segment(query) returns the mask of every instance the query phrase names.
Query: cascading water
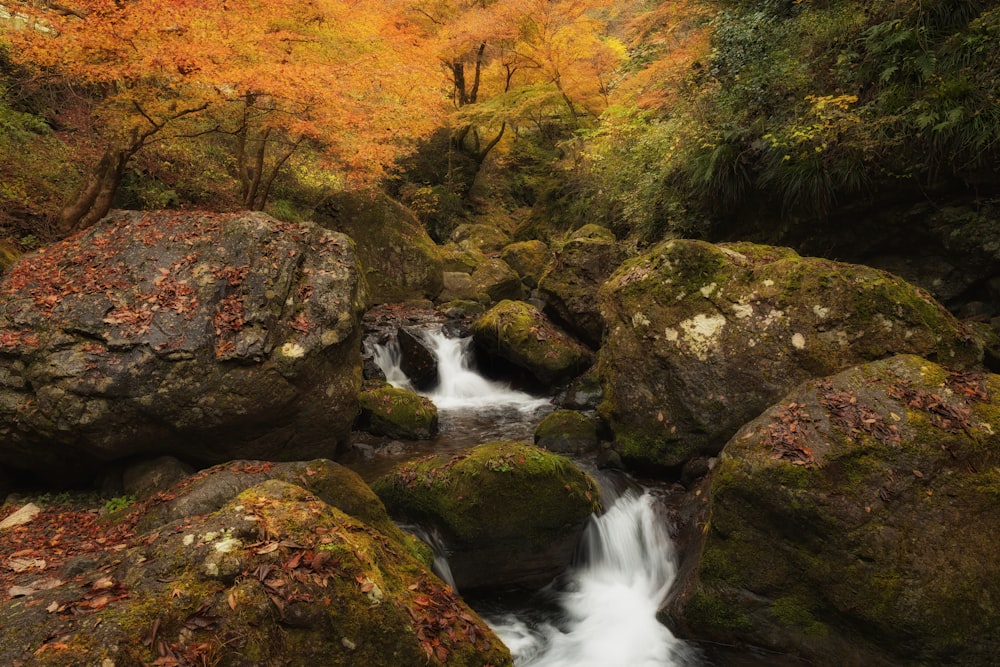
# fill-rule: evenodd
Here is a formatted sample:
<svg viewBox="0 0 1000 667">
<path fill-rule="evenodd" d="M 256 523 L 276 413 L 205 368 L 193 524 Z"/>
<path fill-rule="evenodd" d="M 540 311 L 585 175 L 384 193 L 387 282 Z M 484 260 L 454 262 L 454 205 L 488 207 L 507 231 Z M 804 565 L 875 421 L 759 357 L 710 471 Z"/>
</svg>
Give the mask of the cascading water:
<svg viewBox="0 0 1000 667">
<path fill-rule="evenodd" d="M 556 618 L 530 624 L 514 613 L 489 619 L 495 631 L 511 650 L 519 667 L 676 667 L 694 663 L 692 651 L 655 618 L 674 578 L 674 566 L 669 538 L 656 514 L 653 495 L 629 490 L 619 497 L 605 514 L 593 518 L 585 533 L 581 562 L 569 571 L 554 593 L 559 612 Z"/>
<path fill-rule="evenodd" d="M 540 604 L 547 609 L 541 619 L 527 607 L 489 620 L 500 638 L 509 646 L 518 667 L 678 667 L 695 663 L 690 649 L 655 618 L 675 575 L 670 538 L 665 532 L 663 519 L 656 516 L 654 496 L 631 489 L 619 496 L 602 516 L 593 518 L 586 531 L 579 563 L 549 589 L 557 608 L 550 613 L 551 603 Z M 533 397 L 482 377 L 470 367 L 469 339 L 450 339 L 437 329 L 424 332 L 423 338 L 437 358 L 439 383 L 427 396 L 438 406 L 442 424 L 439 451 L 471 446 L 492 439 L 530 439 L 535 423 L 551 405 L 547 399 Z M 392 385 L 414 389 L 400 368 L 401 355 L 394 341 L 373 348 L 374 358 Z M 443 545 L 436 545 L 439 573 L 446 567 Z"/>
</svg>

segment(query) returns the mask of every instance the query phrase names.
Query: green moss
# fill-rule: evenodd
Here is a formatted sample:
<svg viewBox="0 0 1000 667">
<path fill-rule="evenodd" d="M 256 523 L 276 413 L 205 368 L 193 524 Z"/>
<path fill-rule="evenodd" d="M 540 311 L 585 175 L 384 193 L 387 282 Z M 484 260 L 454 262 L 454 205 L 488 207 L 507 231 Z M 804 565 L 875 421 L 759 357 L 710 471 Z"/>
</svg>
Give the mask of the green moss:
<svg viewBox="0 0 1000 667">
<path fill-rule="evenodd" d="M 505 441 L 481 445 L 448 458 L 432 457 L 405 464 L 372 485 L 392 513 L 414 520 L 430 521 L 465 543 L 472 543 L 482 536 L 520 536 L 540 550 L 553 531 L 582 521 L 599 508 L 599 492 L 595 482 L 566 458 L 524 443 Z"/>
<path fill-rule="evenodd" d="M 827 626 L 816 619 L 810 610 L 810 606 L 804 601 L 796 597 L 788 596 L 774 600 L 771 604 L 770 609 L 772 617 L 778 622 L 787 627 L 796 628 L 808 637 L 817 638 L 824 638 L 830 634 Z"/>
<path fill-rule="evenodd" d="M 361 392 L 358 397 L 362 418 L 372 432 L 395 438 L 418 439 L 427 439 L 436 435 L 438 428 L 438 416 L 437 409 L 430 400 L 407 390 L 386 385 L 375 389 Z"/>
<path fill-rule="evenodd" d="M 709 636 L 730 636 L 735 632 L 749 629 L 752 625 L 750 618 L 737 607 L 716 594 L 703 590 L 699 590 L 692 595 L 685 605 L 685 619 L 696 633 L 705 633 Z"/>
</svg>

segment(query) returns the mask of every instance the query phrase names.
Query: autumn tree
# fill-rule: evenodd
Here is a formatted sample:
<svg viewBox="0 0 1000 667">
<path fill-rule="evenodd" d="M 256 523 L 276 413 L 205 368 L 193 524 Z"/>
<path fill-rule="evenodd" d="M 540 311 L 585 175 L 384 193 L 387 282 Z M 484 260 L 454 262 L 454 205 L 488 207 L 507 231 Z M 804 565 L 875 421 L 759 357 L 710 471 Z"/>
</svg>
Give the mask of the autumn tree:
<svg viewBox="0 0 1000 667">
<path fill-rule="evenodd" d="M 607 104 L 611 75 L 624 59 L 624 46 L 607 34 L 607 15 L 614 3 L 607 0 L 432 0 L 415 4 L 415 10 L 424 17 L 427 29 L 434 34 L 439 45 L 439 55 L 451 88 L 457 128 L 452 142 L 481 163 L 511 125 L 539 124 L 556 116 L 569 126 L 576 126 L 581 117 L 596 118 Z"/>
<path fill-rule="evenodd" d="M 206 0 L 75 0 L 72 6 L 30 2 L 14 3 L 42 28 L 11 33 L 17 59 L 47 75 L 66 81 L 99 99 L 94 115 L 104 143 L 99 161 L 72 201 L 59 213 L 60 228 L 67 233 L 90 225 L 108 212 L 127 164 L 137 153 L 154 142 L 207 141 L 226 136 L 244 207 L 262 209 L 278 172 L 305 146 L 323 157 L 325 168 L 341 170 L 350 181 L 370 182 L 381 177 L 399 155 L 435 126 L 442 96 L 426 57 L 422 38 L 400 14 L 401 3 L 391 1 L 360 9 L 347 0 L 226 0 L 223 4 Z"/>
</svg>

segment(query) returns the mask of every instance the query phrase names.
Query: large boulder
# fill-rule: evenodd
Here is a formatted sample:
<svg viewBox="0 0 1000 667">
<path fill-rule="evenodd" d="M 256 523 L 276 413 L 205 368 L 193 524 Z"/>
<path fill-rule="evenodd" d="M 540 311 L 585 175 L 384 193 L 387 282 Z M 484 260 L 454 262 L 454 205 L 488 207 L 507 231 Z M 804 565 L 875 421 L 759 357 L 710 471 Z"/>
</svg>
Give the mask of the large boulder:
<svg viewBox="0 0 1000 667">
<path fill-rule="evenodd" d="M 711 510 L 699 564 L 681 584 L 672 604 L 673 614 L 687 634 L 728 644 L 746 642 L 806 658 L 813 665 L 993 665 L 1000 654 L 1000 561 L 996 556 L 1000 547 L 1000 376 L 954 372 L 910 354 L 850 369 L 830 378 L 805 382 L 740 431 L 727 444 L 711 477 Z"/>
<path fill-rule="evenodd" d="M 434 299 L 442 289 L 443 261 L 439 247 L 435 244 L 413 212 L 382 193 L 370 192 L 342 192 L 330 197 L 317 208 L 315 220 L 321 225 L 347 234 L 356 242 L 358 255 L 370 289 L 371 304 L 397 303 L 409 300 Z"/>
<path fill-rule="evenodd" d="M 350 239 L 312 224 L 281 223 L 261 213 L 229 214 L 117 212 L 83 233 L 23 258 L 0 282 L 0 464 L 57 479 L 81 479 L 101 463 L 138 455 L 169 453 L 186 460 L 210 464 L 241 457 L 283 460 L 336 455 L 346 444 L 356 411 L 360 379 L 359 315 L 366 299 Z"/>
<path fill-rule="evenodd" d="M 404 464 L 372 486 L 393 516 L 418 523 L 429 529 L 437 529 L 448 547 L 450 567 L 459 590 L 519 586 L 539 589 L 568 566 L 589 516 L 599 509 L 599 492 L 595 482 L 568 459 L 521 442 L 508 441 L 484 444 L 449 457 L 435 456 Z"/>
<path fill-rule="evenodd" d="M 210 514 L 182 519 L 141 537 L 127 550 L 111 552 L 90 567 L 77 568 L 74 578 L 57 581 L 53 588 L 0 603 L 0 662 L 6 665 L 217 665 L 221 667 L 256 667 L 262 665 L 510 665 L 510 655 L 481 619 L 409 552 L 409 548 L 297 486 L 273 479 L 246 490 Z"/>
<path fill-rule="evenodd" d="M 787 249 L 747 244 L 719 246 L 697 241 L 677 240 L 663 243 L 648 253 L 624 263 L 601 291 L 601 307 L 610 327 L 598 361 L 606 388 L 602 414 L 612 424 L 622 456 L 636 464 L 675 466 L 698 454 L 714 454 L 741 425 L 752 419 L 802 380 L 832 374 L 849 366 L 899 353 L 916 353 L 958 368 L 979 363 L 983 349 L 967 329 L 925 293 L 890 274 L 863 266 L 802 257 Z"/>
<path fill-rule="evenodd" d="M 539 280 L 538 288 L 546 302 L 546 312 L 550 311 L 555 320 L 595 349 L 601 345 L 605 328 L 597 298 L 598 290 L 626 257 L 625 251 L 608 229 L 590 223 L 577 230 L 564 242 L 553 244 L 554 258 Z"/>
<path fill-rule="evenodd" d="M 472 333 L 477 347 L 488 355 L 500 358 L 528 372 L 542 384 L 556 383 L 568 380 L 589 367 L 593 360 L 593 354 L 588 349 L 549 321 L 545 315 L 532 305 L 521 301 L 503 300 L 472 323 Z"/>
</svg>

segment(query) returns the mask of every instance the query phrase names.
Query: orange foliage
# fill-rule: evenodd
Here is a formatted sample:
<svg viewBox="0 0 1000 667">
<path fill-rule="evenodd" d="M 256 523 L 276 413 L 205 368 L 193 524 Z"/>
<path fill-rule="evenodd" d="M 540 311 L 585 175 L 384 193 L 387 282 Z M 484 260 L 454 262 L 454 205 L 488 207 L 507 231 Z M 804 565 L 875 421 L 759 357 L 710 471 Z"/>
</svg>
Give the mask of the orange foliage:
<svg viewBox="0 0 1000 667">
<path fill-rule="evenodd" d="M 160 142 L 171 129 L 177 135 L 191 135 L 206 128 L 191 126 L 197 122 L 217 124 L 230 132 L 245 118 L 255 123 L 254 136 L 292 147 L 305 141 L 323 149 L 330 160 L 361 182 L 376 179 L 416 140 L 425 136 L 435 127 L 443 98 L 433 60 L 425 53 L 428 48 L 412 24 L 401 17 L 401 2 L 374 3 L 363 10 L 352 0 L 134 0 L 75 0 L 62 10 L 36 9 L 36 2 L 13 2 L 17 9 L 36 18 L 45 29 L 10 32 L 14 57 L 24 64 L 103 92 L 103 102 L 97 116 L 111 145 L 130 146 L 137 136 L 156 134 Z M 247 113 L 247 104 L 259 113 Z"/>
</svg>

